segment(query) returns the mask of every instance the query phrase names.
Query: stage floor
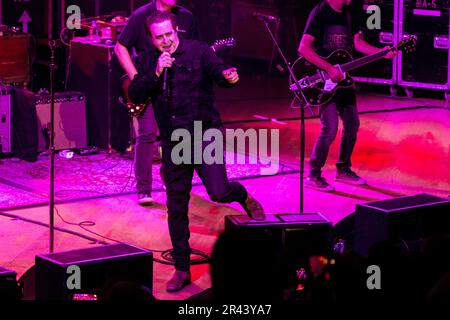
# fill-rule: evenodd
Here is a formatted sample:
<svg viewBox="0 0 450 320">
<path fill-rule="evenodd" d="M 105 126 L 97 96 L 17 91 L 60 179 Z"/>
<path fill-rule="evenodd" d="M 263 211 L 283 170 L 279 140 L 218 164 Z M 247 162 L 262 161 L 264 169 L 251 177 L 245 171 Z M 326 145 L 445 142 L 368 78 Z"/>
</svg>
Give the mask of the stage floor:
<svg viewBox="0 0 450 320">
<path fill-rule="evenodd" d="M 449 153 L 450 149 L 450 110 L 440 106 L 426 107 L 419 101 L 403 106 L 406 110 L 387 111 L 398 105 L 398 100 L 384 96 L 377 101 L 381 111 L 361 114 L 361 126 L 353 161 L 354 169 L 369 181 L 368 186 L 359 187 L 336 183 L 336 192 L 324 193 L 305 188 L 305 212 L 320 212 L 334 224 L 353 212 L 356 204 L 422 193 L 446 197 L 450 195 Z M 154 194 L 156 204 L 151 207 L 138 206 L 132 188 L 121 194 L 113 192 L 109 195 L 90 199 L 79 198 L 57 204 L 56 226 L 65 230 L 55 232 L 55 252 L 100 245 L 95 241 L 119 241 L 156 251 L 163 251 L 171 248 L 166 219 L 165 192 L 158 187 Z M 299 213 L 299 121 L 287 119 L 279 122 L 269 121 L 230 123 L 229 128 L 280 128 L 280 160 L 291 169 L 272 176 L 241 175 L 241 182 L 264 206 L 267 213 Z M 49 228 L 36 223 L 48 224 L 49 210 L 45 203 L 37 201 L 29 208 L 8 207 L 0 213 L 0 266 L 15 270 L 20 278 L 34 263 L 35 255 L 49 252 Z M 223 223 L 225 215 L 244 214 L 238 204 L 220 205 L 210 201 L 203 186 L 198 185 L 193 188 L 190 206 L 191 248 L 210 253 L 217 237 L 224 227 Z M 166 300 L 185 299 L 210 287 L 209 264 L 192 266 L 193 283 L 178 293 L 165 293 L 165 283 L 170 277 L 174 267 L 154 262 L 153 291 L 156 298 Z M 0 182 L 1 191 L 11 196 L 18 190 L 28 193 L 30 197 L 46 198 L 48 182 L 22 184 L 12 176 L 8 176 L 8 170 L 4 166 L 1 179 L 18 182 L 12 185 Z M 320 126 L 317 117 L 306 120 L 306 155 L 308 159 Z M 331 181 L 334 177 L 334 163 L 337 158 L 339 135 L 331 149 L 324 176 Z M 361 109 L 371 103 L 377 104 L 374 97 L 359 96 Z M 83 228 L 63 222 L 61 217 L 67 222 L 78 224 L 83 221 L 92 221 L 96 225 Z M 276 109 L 282 100 L 272 99 L 270 110 Z M 256 110 L 258 106 L 253 101 L 248 110 Z M 259 113 L 270 118 L 272 113 L 262 111 Z M 249 120 L 250 112 L 245 118 L 236 120 Z M 118 179 L 123 183 L 125 177 Z M 423 106 L 423 108 L 407 108 Z"/>
</svg>

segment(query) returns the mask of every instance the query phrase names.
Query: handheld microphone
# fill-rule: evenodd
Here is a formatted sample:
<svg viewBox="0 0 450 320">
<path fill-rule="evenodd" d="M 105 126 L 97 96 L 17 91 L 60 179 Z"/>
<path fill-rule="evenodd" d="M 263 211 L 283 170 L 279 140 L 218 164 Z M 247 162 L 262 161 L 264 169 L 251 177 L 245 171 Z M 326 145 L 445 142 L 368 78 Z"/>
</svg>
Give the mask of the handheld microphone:
<svg viewBox="0 0 450 320">
<path fill-rule="evenodd" d="M 163 90 L 166 91 L 167 89 L 168 72 L 167 68 L 166 67 L 163 72 Z"/>
<path fill-rule="evenodd" d="M 253 16 L 259 20 L 264 21 L 277 21 L 277 18 L 273 16 L 260 13 L 254 11 Z"/>
<path fill-rule="evenodd" d="M 163 90 L 166 91 L 167 89 L 168 73 L 168 68 L 164 68 L 163 75 Z M 165 52 L 169 52 L 167 49 Z"/>
</svg>

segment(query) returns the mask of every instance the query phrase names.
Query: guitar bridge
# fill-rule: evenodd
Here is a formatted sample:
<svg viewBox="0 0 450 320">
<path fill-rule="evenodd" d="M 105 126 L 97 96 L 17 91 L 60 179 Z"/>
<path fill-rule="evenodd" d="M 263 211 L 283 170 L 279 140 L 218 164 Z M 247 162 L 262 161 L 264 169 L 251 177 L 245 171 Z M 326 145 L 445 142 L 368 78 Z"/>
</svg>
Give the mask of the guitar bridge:
<svg viewBox="0 0 450 320">
<path fill-rule="evenodd" d="M 291 86 L 290 84 L 290 90 L 294 91 L 298 91 L 303 89 L 310 88 L 312 85 L 310 81 L 309 77 L 305 77 L 301 79 L 298 82 L 300 86 L 300 90 L 294 82 Z"/>
</svg>

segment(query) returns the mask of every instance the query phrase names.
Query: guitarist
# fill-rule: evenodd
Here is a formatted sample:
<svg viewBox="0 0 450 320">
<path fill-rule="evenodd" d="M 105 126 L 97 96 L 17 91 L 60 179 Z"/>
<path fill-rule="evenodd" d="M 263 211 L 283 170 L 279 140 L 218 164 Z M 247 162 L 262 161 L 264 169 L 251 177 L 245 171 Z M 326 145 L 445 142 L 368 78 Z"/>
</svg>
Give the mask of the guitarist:
<svg viewBox="0 0 450 320">
<path fill-rule="evenodd" d="M 364 54 L 373 54 L 390 47 L 380 48 L 372 46 L 363 40 L 357 15 L 350 8 L 351 0 L 323 0 L 310 13 L 298 51 L 308 61 L 322 70 L 326 71 L 332 81 L 337 83 L 345 78 L 339 69 L 323 59 L 337 49 L 343 49 L 350 52 L 354 49 Z M 353 88 L 344 89 L 342 88 L 337 90 L 333 99 L 320 107 L 320 113 L 321 131 L 315 143 L 310 160 L 310 172 L 306 182 L 308 186 L 321 191 L 334 191 L 334 187 L 328 183 L 322 175 L 322 169 L 325 164 L 330 147 L 336 136 L 338 129 L 338 118 L 342 118 L 343 128 L 338 161 L 336 162 L 337 170 L 336 181 L 357 185 L 365 185 L 366 181 L 351 170 L 351 156 L 356 142 L 358 129 L 360 124 L 356 104 L 356 96 Z M 391 51 L 384 58 L 391 58 L 396 54 Z"/>
<path fill-rule="evenodd" d="M 198 39 L 198 29 L 192 13 L 183 7 L 176 5 L 177 0 L 155 0 L 137 10 L 131 15 L 125 28 L 119 38 L 114 51 L 122 67 L 131 81 L 137 73 L 136 67 L 131 57 L 130 52 L 138 54 L 154 49 L 153 43 L 149 40 L 148 31 L 146 23 L 147 18 L 157 12 L 171 12 L 176 16 L 179 23 L 179 32 L 182 37 L 186 39 Z M 135 150 L 135 174 L 137 183 L 136 186 L 138 194 L 138 203 L 142 205 L 148 205 L 154 203 L 151 196 L 152 186 L 152 173 L 153 155 L 155 152 L 154 144 L 157 136 L 157 128 L 152 108 L 148 105 L 146 109 L 138 119 L 134 118 L 133 122 L 137 135 Z"/>
</svg>

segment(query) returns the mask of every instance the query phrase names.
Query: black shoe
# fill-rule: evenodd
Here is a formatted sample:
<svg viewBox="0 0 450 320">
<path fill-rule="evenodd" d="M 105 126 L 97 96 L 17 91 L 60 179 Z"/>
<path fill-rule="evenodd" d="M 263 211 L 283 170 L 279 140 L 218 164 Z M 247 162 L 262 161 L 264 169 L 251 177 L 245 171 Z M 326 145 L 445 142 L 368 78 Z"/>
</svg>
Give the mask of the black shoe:
<svg viewBox="0 0 450 320">
<path fill-rule="evenodd" d="M 261 221 L 261 220 L 265 220 L 265 213 L 263 208 L 261 204 L 255 199 L 250 195 L 248 194 L 247 198 L 244 204 L 243 203 L 243 207 L 247 214 L 251 219 Z"/>
<path fill-rule="evenodd" d="M 190 272 L 180 271 L 181 270 L 176 270 L 171 279 L 167 282 L 166 287 L 166 291 L 169 292 L 175 292 L 179 291 L 189 284 L 191 283 L 191 276 Z"/>
<path fill-rule="evenodd" d="M 144 193 L 138 193 L 138 204 L 140 205 L 147 206 L 153 204 L 154 201 L 150 194 L 148 193 L 142 192 Z"/>
<path fill-rule="evenodd" d="M 339 182 L 355 185 L 366 185 L 367 181 L 359 176 L 354 172 L 351 169 L 347 168 L 349 169 L 338 170 L 335 180 Z"/>
<path fill-rule="evenodd" d="M 320 175 L 321 176 L 309 176 L 306 180 L 306 185 L 314 189 L 326 192 L 331 192 L 335 190 L 335 188 L 328 183 L 324 177 Z"/>
</svg>

